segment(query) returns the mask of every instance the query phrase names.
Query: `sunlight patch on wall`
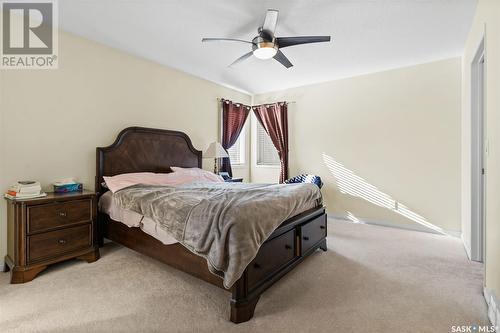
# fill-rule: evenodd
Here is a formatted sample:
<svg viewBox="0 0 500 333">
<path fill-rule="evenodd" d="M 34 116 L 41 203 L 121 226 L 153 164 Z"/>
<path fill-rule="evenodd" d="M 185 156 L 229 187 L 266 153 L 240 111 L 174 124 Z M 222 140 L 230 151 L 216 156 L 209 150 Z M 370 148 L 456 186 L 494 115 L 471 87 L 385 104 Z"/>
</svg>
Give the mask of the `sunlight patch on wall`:
<svg viewBox="0 0 500 333">
<path fill-rule="evenodd" d="M 322 155 L 324 163 L 337 181 L 337 185 L 341 193 L 361 198 L 373 204 L 390 210 L 410 220 L 428 228 L 436 232 L 445 235 L 449 235 L 443 229 L 430 223 L 422 216 L 412 211 L 406 206 L 400 203 L 387 194 L 382 192 L 374 186 L 355 174 L 333 158 L 324 153 Z M 348 211 L 346 217 L 353 222 L 360 223 L 360 220 Z"/>
<path fill-rule="evenodd" d="M 347 219 L 354 223 L 360 223 L 360 224 L 364 222 L 362 222 L 349 211 L 348 210 L 346 215 Z"/>
</svg>

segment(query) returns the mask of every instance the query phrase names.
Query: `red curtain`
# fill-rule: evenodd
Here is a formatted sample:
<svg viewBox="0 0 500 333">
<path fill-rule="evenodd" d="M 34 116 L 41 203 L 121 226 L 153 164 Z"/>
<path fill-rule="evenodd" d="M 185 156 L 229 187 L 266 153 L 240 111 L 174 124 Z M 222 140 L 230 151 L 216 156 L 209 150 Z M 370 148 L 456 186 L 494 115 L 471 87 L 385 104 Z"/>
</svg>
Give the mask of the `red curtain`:
<svg viewBox="0 0 500 333">
<path fill-rule="evenodd" d="M 287 107 L 287 102 L 280 102 L 278 103 L 255 106 L 254 105 L 253 110 L 257 118 L 271 139 L 278 152 L 280 160 L 280 166 L 281 166 L 279 183 L 283 183 L 288 177 L 288 130 Z"/>
<path fill-rule="evenodd" d="M 250 107 L 239 103 L 234 103 L 231 101 L 222 99 L 221 104 L 222 102 L 222 140 L 221 144 L 226 151 L 234 145 L 238 138 L 244 125 L 250 111 Z M 230 160 L 229 158 L 223 158 L 220 171 L 228 172 L 231 177 L 232 175 L 232 170 Z"/>
</svg>

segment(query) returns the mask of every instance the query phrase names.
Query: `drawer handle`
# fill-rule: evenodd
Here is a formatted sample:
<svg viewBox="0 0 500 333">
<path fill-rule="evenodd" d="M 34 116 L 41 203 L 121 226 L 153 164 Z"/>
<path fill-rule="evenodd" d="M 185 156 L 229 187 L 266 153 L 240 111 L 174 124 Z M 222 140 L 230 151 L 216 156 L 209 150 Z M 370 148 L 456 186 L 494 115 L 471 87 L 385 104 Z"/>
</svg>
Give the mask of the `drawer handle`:
<svg viewBox="0 0 500 333">
<path fill-rule="evenodd" d="M 305 236 L 304 235 L 303 240 L 308 241 L 309 239 L 309 237 Z"/>
<path fill-rule="evenodd" d="M 321 224 L 320 229 L 325 229 L 326 228 L 323 224 L 322 226 Z"/>
<path fill-rule="evenodd" d="M 253 267 L 254 265 L 254 268 L 259 269 L 261 267 L 258 263 L 254 263 Z"/>
<path fill-rule="evenodd" d="M 59 239 L 58 242 L 59 244 L 63 245 L 67 243 L 68 242 L 64 239 Z"/>
<path fill-rule="evenodd" d="M 291 246 L 287 244 L 285 245 L 285 249 L 292 249 L 292 246 Z"/>
<path fill-rule="evenodd" d="M 67 215 L 67 213 L 65 212 L 59 212 L 59 216 L 64 217 L 68 216 Z"/>
</svg>

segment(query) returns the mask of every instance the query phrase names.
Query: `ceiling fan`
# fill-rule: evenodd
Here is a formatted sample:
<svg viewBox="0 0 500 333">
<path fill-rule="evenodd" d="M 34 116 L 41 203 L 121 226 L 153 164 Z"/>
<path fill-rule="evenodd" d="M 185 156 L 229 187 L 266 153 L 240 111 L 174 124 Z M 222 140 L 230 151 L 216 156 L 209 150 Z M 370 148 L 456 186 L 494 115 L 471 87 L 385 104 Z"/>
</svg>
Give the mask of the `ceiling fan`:
<svg viewBox="0 0 500 333">
<path fill-rule="evenodd" d="M 240 63 L 253 55 L 260 59 L 268 59 L 273 58 L 287 68 L 294 66 L 287 57 L 282 53 L 281 48 L 303 44 L 323 42 L 330 42 L 332 36 L 309 36 L 287 37 L 277 37 L 274 35 L 278 19 L 279 11 L 272 9 L 268 9 L 262 26 L 258 28 L 258 34 L 252 41 L 230 38 L 203 38 L 201 42 L 225 42 L 223 41 L 234 42 L 247 43 L 252 45 L 252 50 L 237 59 L 228 66 L 230 67 Z"/>
</svg>

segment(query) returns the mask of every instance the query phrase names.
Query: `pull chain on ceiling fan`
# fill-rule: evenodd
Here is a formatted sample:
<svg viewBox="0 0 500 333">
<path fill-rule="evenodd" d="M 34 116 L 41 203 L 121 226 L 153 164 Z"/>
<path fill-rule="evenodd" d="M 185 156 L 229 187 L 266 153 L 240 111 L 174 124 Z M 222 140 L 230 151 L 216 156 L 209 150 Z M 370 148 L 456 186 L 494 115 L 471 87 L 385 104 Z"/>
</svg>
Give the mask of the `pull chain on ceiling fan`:
<svg viewBox="0 0 500 333">
<path fill-rule="evenodd" d="M 248 41 L 240 39 L 228 38 L 203 38 L 201 42 L 234 42 L 251 44 L 253 50 L 243 55 L 230 64 L 229 67 L 239 64 L 253 55 L 260 59 L 269 59 L 273 58 L 287 68 L 294 66 L 285 55 L 281 51 L 282 48 L 296 45 L 331 41 L 331 36 L 309 36 L 287 37 L 275 37 L 275 31 L 278 20 L 279 10 L 268 9 L 266 15 L 263 25 L 258 28 L 258 34 L 252 41 Z"/>
</svg>

